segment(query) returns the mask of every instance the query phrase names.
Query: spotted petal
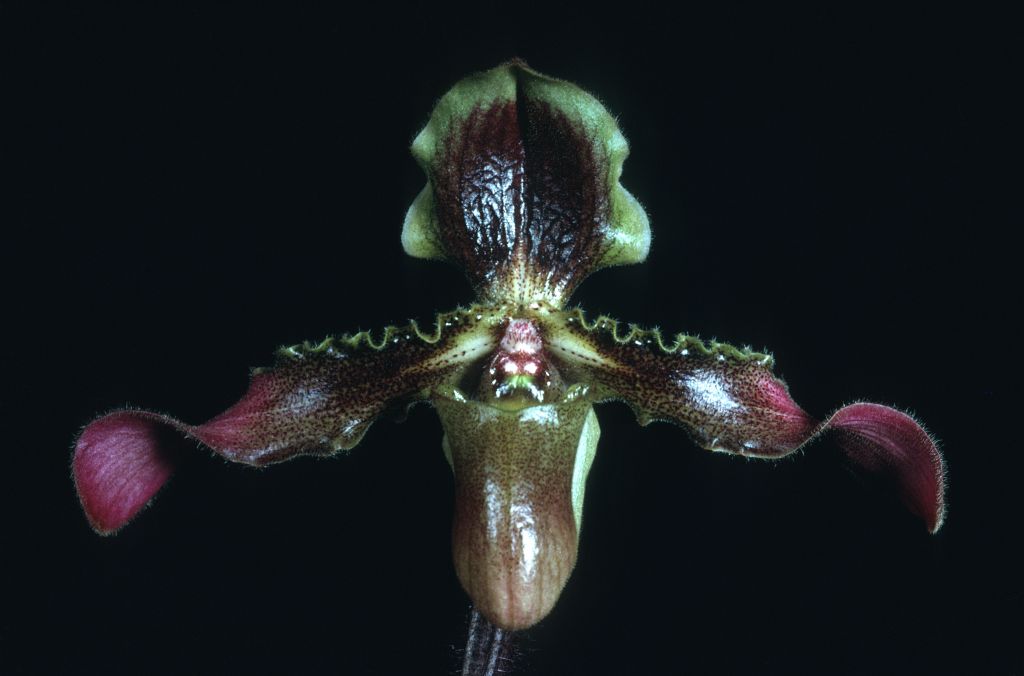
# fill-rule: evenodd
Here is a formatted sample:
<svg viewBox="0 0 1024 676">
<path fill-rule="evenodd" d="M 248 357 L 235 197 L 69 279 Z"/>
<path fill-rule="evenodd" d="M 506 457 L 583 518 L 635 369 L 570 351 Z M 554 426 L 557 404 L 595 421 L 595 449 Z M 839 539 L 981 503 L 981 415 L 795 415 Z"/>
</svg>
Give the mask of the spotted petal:
<svg viewBox="0 0 1024 676">
<path fill-rule="evenodd" d="M 924 520 L 930 532 L 938 531 L 944 516 L 944 463 L 935 442 L 911 416 L 889 407 L 870 403 L 857 403 L 841 408 L 823 422 L 815 420 L 793 401 L 785 384 L 773 374 L 771 357 L 719 343 L 706 344 L 697 339 L 680 335 L 667 345 L 657 331 L 645 331 L 633 326 L 626 328 L 604 317 L 591 324 L 578 312 L 562 315 L 562 323 L 551 329 L 550 352 L 573 377 L 600 385 L 598 397 L 625 400 L 633 409 L 642 425 L 660 419 L 684 426 L 699 445 L 711 450 L 762 458 L 778 458 L 791 454 L 823 433 L 831 433 L 856 466 L 867 471 L 878 472 L 893 480 L 909 509 Z"/>
<path fill-rule="evenodd" d="M 201 443 L 228 460 L 258 466 L 282 461 L 304 454 L 326 455 L 356 446 L 369 426 L 385 409 L 426 399 L 433 386 L 458 379 L 466 366 L 494 349 L 493 316 L 472 309 L 439 316 L 433 332 L 424 333 L 413 323 L 403 328 L 388 328 L 378 342 L 367 334 L 282 349 L 274 367 L 255 371 L 246 394 L 236 405 L 202 425 L 189 425 L 165 414 L 125 409 L 101 417 L 86 426 L 76 442 L 73 469 L 78 494 L 89 521 L 99 533 L 110 534 L 124 525 L 151 499 L 171 475 L 184 438 Z"/>
<path fill-rule="evenodd" d="M 447 260 L 463 268 L 479 294 L 488 299 L 524 303 L 543 300 L 558 307 L 590 272 L 606 266 L 640 262 L 646 257 L 651 239 L 647 219 L 641 206 L 618 182 L 628 147 L 613 118 L 597 100 L 574 85 L 538 74 L 520 62 L 512 62 L 461 81 L 439 102 L 429 122 L 413 143 L 412 152 L 426 173 L 429 181 L 408 212 L 402 237 L 405 250 L 412 256 Z"/>
</svg>

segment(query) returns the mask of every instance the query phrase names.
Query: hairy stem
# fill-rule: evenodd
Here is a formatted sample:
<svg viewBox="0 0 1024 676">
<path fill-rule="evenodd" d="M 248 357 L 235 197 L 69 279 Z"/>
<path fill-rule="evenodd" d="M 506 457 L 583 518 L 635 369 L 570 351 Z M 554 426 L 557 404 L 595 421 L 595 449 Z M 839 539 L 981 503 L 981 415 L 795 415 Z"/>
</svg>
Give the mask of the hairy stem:
<svg viewBox="0 0 1024 676">
<path fill-rule="evenodd" d="M 493 676 L 497 674 L 508 674 L 511 661 L 509 654 L 512 632 L 495 627 L 473 607 L 470 618 L 467 640 L 463 661 L 461 676 Z"/>
</svg>

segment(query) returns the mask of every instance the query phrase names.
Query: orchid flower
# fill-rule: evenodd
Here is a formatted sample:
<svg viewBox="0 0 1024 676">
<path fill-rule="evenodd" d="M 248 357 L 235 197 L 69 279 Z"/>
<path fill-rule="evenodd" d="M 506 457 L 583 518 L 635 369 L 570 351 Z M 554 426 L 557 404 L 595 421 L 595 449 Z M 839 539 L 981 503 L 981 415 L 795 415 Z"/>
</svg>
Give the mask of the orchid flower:
<svg viewBox="0 0 1024 676">
<path fill-rule="evenodd" d="M 414 257 L 444 260 L 463 268 L 476 294 L 473 304 L 438 315 L 432 326 L 407 325 L 282 348 L 272 367 L 256 369 L 240 402 L 199 426 L 146 410 L 119 410 L 98 418 L 83 429 L 74 450 L 73 474 L 81 504 L 92 527 L 102 535 L 117 532 L 149 502 L 173 473 L 178 442 L 184 437 L 233 462 L 261 466 L 305 455 L 330 455 L 353 448 L 382 414 L 425 401 L 437 411 L 444 431 L 442 449 L 454 473 L 456 497 L 451 549 L 458 578 L 479 612 L 501 631 L 532 627 L 552 610 L 574 567 L 582 524 L 585 485 L 600 433 L 593 405 L 613 400 L 628 403 L 641 425 L 663 420 L 680 426 L 705 450 L 773 460 L 792 454 L 819 437 L 829 435 L 857 467 L 889 478 L 910 510 L 934 533 L 944 521 L 944 463 L 935 442 L 909 414 L 865 401 L 844 406 L 820 421 L 802 410 L 774 374 L 772 356 L 686 335 L 667 336 L 603 316 L 593 319 L 566 304 L 579 283 L 598 268 L 643 262 L 650 246 L 650 228 L 643 208 L 618 181 L 629 148 L 614 119 L 595 98 L 570 83 L 546 77 L 517 60 L 460 81 L 441 100 L 411 148 L 428 181 L 408 211 L 402 233 L 403 248 Z"/>
</svg>

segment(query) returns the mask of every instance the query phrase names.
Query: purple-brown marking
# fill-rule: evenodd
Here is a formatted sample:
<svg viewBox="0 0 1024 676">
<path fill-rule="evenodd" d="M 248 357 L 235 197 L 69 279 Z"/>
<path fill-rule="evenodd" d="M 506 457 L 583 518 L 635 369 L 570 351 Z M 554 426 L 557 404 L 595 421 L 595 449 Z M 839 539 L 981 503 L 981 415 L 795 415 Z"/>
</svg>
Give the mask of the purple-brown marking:
<svg viewBox="0 0 1024 676">
<path fill-rule="evenodd" d="M 577 122 L 545 101 L 530 100 L 521 86 L 517 90 L 517 100 L 477 107 L 450 132 L 441 154 L 430 171 L 443 246 L 449 258 L 465 269 L 474 287 L 486 297 L 512 299 L 525 303 L 543 297 L 562 301 L 595 267 L 606 246 L 605 233 L 608 227 L 608 162 Z"/>
<path fill-rule="evenodd" d="M 388 329 L 379 348 L 371 345 L 367 336 L 326 342 L 315 348 L 307 346 L 283 351 L 275 367 L 255 372 L 245 396 L 231 408 L 202 425 L 193 426 L 166 415 L 145 411 L 121 410 L 99 418 L 85 428 L 76 443 L 73 471 L 80 499 L 91 524 L 99 533 L 112 533 L 129 521 L 158 491 L 172 473 L 175 446 L 180 446 L 181 435 L 201 443 L 230 461 L 260 466 L 307 454 L 324 455 L 355 446 L 373 421 L 387 408 L 426 398 L 432 385 L 455 378 L 470 363 L 495 347 L 484 342 L 491 331 L 477 324 L 475 311 L 444 314 L 438 321 L 436 343 L 422 339 L 416 326 Z M 472 351 L 459 348 L 458 338 L 473 334 L 479 338 Z"/>
<path fill-rule="evenodd" d="M 790 397 L 787 386 L 771 372 L 771 358 L 722 345 L 707 347 L 693 338 L 682 338 L 673 346 L 664 348 L 659 333 L 633 328 L 624 335 L 617 335 L 615 322 L 600 320 L 588 328 L 580 312 L 566 316 L 564 331 L 575 339 L 552 346 L 552 353 L 567 377 L 602 386 L 598 397 L 623 400 L 633 409 L 642 425 L 658 419 L 681 425 L 703 448 L 753 457 L 776 458 L 787 456 L 824 433 L 832 433 L 851 461 L 863 470 L 880 473 L 897 484 L 902 499 L 914 513 L 922 518 L 932 533 L 941 526 L 944 513 L 944 464 L 935 442 L 909 415 L 879 404 L 858 403 L 843 407 L 822 423 L 810 416 Z M 572 344 L 586 347 L 573 350 Z"/>
</svg>

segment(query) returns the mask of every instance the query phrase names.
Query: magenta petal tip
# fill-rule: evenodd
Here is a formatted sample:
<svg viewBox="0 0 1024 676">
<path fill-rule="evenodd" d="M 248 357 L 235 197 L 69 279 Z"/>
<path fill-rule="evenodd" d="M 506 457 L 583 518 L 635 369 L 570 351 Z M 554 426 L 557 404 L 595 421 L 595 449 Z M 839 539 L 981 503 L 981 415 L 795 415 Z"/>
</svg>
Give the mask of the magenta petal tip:
<svg viewBox="0 0 1024 676">
<path fill-rule="evenodd" d="M 920 424 L 909 415 L 893 408 L 874 403 L 857 403 L 841 408 L 832 415 L 824 427 L 839 433 L 839 443 L 850 458 L 859 468 L 888 476 L 898 485 L 901 498 L 912 512 L 923 519 L 931 533 L 937 532 L 942 525 L 945 513 L 945 465 L 936 443 Z"/>
<path fill-rule="evenodd" d="M 167 443 L 168 424 L 157 415 L 140 411 L 119 411 L 99 418 L 88 425 L 77 440 L 72 466 L 75 483 L 79 498 L 90 524 L 99 534 L 108 535 L 117 531 L 133 518 L 153 497 L 167 481 L 174 469 L 174 461 Z"/>
</svg>

